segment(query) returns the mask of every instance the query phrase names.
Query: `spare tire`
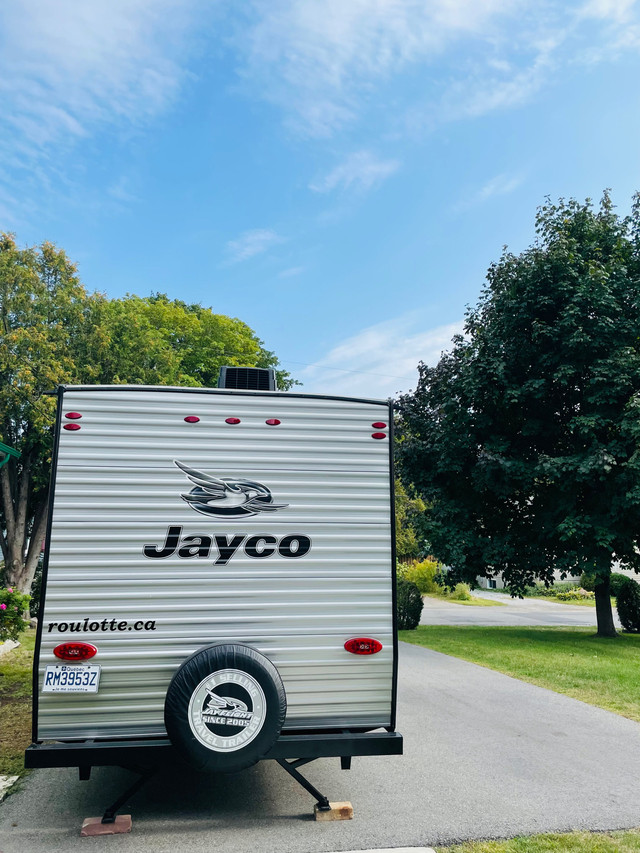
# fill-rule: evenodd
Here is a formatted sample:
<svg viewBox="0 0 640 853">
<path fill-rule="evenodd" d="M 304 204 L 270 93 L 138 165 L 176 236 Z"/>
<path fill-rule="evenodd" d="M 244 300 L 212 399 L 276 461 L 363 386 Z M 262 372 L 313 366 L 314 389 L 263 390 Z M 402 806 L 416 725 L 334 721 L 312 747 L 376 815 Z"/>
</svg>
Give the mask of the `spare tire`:
<svg viewBox="0 0 640 853">
<path fill-rule="evenodd" d="M 279 737 L 286 714 L 286 694 L 277 668 L 264 656 L 249 646 L 222 643 L 201 648 L 184 662 L 174 676 L 167 691 L 164 716 L 167 733 L 174 747 L 187 762 L 199 771 L 233 772 L 247 768 L 263 758 Z"/>
</svg>

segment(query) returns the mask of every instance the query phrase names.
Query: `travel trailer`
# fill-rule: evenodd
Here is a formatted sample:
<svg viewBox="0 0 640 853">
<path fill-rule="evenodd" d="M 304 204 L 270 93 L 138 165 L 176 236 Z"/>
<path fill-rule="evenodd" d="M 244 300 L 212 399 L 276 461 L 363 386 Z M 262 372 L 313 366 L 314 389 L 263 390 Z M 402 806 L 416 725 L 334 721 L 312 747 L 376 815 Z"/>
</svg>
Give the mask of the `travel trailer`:
<svg viewBox="0 0 640 853">
<path fill-rule="evenodd" d="M 392 457 L 392 414 L 388 402 L 276 391 L 273 370 L 223 367 L 218 389 L 129 386 L 60 386 L 40 613 L 34 669 L 33 743 L 26 751 L 27 767 L 79 767 L 80 779 L 88 779 L 92 766 L 115 765 L 149 771 L 175 759 L 210 772 L 233 772 L 272 758 L 317 798 L 319 810 L 330 808 L 327 800 L 296 769 L 314 758 L 336 756 L 347 770 L 353 756 L 402 753 L 402 736 L 395 731 L 397 655 Z M 144 777 L 104 814 L 108 823 Z"/>
</svg>

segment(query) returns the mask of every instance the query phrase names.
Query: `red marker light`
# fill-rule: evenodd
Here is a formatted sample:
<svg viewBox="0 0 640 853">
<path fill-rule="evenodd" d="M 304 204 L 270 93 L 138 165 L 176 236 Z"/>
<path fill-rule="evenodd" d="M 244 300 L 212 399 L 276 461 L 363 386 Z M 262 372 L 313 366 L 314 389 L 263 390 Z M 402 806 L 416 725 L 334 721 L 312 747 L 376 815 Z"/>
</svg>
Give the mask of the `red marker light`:
<svg viewBox="0 0 640 853">
<path fill-rule="evenodd" d="M 98 650 L 94 645 L 83 642 L 66 642 L 55 647 L 53 650 L 55 656 L 62 660 L 71 661 L 80 661 L 89 659 L 95 656 Z"/>
<path fill-rule="evenodd" d="M 372 438 L 380 440 L 380 439 L 384 439 L 388 436 L 385 433 L 377 432 L 373 433 L 372 434 Z"/>
<path fill-rule="evenodd" d="M 375 654 L 382 650 L 383 646 L 379 641 L 371 638 L 353 638 L 345 642 L 344 646 L 345 650 L 353 654 L 362 655 L 370 655 Z"/>
<path fill-rule="evenodd" d="M 77 412 L 70 412 L 65 414 L 65 418 L 73 420 L 82 418 L 82 414 L 81 414 Z"/>
<path fill-rule="evenodd" d="M 239 418 L 229 417 L 230 418 L 226 418 L 225 422 L 228 424 L 232 424 L 233 425 L 241 423 L 241 421 Z"/>
<path fill-rule="evenodd" d="M 196 423 L 200 421 L 200 418 L 196 416 L 186 416 L 184 419 L 185 422 L 190 423 Z"/>
<path fill-rule="evenodd" d="M 272 419 L 268 419 L 264 422 L 268 425 L 280 425 L 281 421 L 280 420 L 275 418 L 270 418 Z"/>
<path fill-rule="evenodd" d="M 373 424 L 372 422 L 372 427 L 379 430 L 387 428 L 387 424 L 383 422 L 374 422 Z"/>
<path fill-rule="evenodd" d="M 72 431 L 76 431 L 81 429 L 81 427 L 79 424 L 71 423 L 69 424 L 64 424 L 63 427 L 65 430 Z"/>
</svg>

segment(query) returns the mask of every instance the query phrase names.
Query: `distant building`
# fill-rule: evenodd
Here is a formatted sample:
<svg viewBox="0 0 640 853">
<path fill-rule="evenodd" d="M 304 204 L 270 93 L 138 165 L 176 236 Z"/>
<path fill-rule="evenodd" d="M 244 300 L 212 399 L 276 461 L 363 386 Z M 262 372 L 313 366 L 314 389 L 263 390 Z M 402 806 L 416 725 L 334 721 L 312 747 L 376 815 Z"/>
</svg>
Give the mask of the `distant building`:
<svg viewBox="0 0 640 853">
<path fill-rule="evenodd" d="M 483 589 L 504 589 L 505 585 L 502 579 L 502 575 L 500 574 L 493 578 L 489 578 L 478 576 L 476 580 L 477 585 Z M 563 579 L 557 570 L 554 574 L 554 582 L 567 583 L 572 583 L 579 587 L 580 581 L 580 575 L 576 576 L 568 576 Z M 618 573 L 623 574 L 640 582 L 640 575 L 632 570 L 621 569 L 617 565 L 613 567 L 613 571 Z"/>
</svg>

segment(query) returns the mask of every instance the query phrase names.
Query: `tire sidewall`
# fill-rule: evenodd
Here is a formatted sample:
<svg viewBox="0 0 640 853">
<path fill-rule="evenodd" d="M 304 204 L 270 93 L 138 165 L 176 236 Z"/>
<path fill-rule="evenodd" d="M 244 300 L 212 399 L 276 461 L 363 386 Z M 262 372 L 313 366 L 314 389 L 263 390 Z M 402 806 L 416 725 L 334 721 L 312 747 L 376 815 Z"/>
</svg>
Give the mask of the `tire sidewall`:
<svg viewBox="0 0 640 853">
<path fill-rule="evenodd" d="M 286 696 L 280 675 L 271 661 L 251 647 L 238 644 L 217 643 L 200 649 L 183 663 L 170 683 L 165 702 L 165 725 L 171 742 L 182 758 L 198 770 L 221 772 L 234 772 L 251 766 L 265 756 L 279 736 L 286 714 Z M 221 710 L 212 709 L 212 702 L 223 706 Z"/>
</svg>

